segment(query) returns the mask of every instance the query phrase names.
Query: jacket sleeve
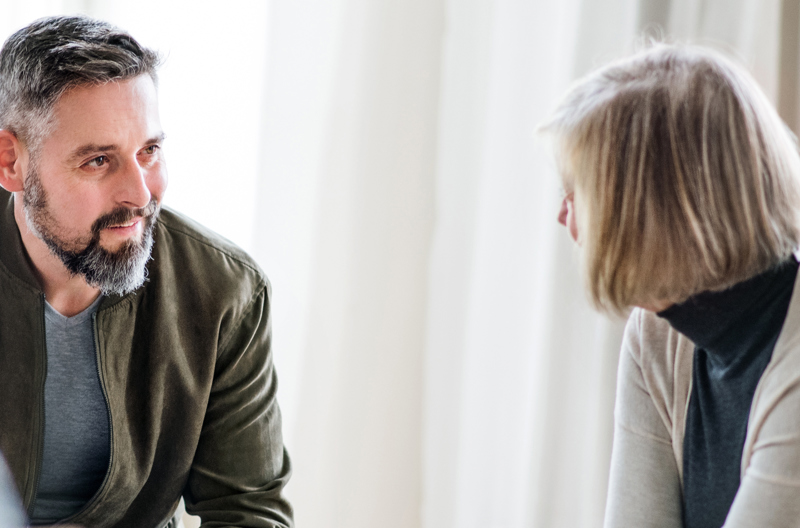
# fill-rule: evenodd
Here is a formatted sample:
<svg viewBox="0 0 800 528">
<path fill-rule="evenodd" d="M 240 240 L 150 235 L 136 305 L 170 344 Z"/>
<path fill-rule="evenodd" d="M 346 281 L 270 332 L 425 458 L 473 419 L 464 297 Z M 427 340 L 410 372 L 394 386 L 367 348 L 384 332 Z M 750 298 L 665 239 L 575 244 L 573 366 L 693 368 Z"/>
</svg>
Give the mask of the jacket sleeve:
<svg viewBox="0 0 800 528">
<path fill-rule="evenodd" d="M 255 296 L 226 336 L 222 336 L 213 383 L 200 438 L 184 494 L 187 512 L 200 517 L 204 528 L 228 526 L 270 528 L 293 527 L 291 507 L 281 493 L 291 473 L 290 462 L 282 441 L 280 412 L 276 399 L 277 383 L 271 353 L 271 328 L 269 310 L 269 288 L 266 284 Z"/>
<path fill-rule="evenodd" d="M 643 346 L 640 328 L 642 312 L 637 309 L 632 314 L 626 327 L 619 363 L 615 412 L 615 429 L 604 528 L 680 528 L 682 524 L 680 477 L 672 444 L 672 435 L 668 422 L 663 389 L 669 385 L 653 383 L 642 371 Z M 659 349 L 654 353 L 664 353 Z M 649 354 L 655 351 L 645 350 Z"/>
</svg>

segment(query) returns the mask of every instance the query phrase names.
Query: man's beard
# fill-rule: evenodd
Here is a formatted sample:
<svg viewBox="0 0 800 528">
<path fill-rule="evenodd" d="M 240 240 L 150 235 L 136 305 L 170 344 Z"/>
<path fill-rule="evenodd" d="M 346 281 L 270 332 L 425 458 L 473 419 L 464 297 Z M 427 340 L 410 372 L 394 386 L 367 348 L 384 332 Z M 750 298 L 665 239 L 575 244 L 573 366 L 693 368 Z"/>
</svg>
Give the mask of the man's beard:
<svg viewBox="0 0 800 528">
<path fill-rule="evenodd" d="M 60 259 L 71 274 L 82 276 L 89 285 L 99 288 L 104 295 L 116 294 L 123 295 L 138 289 L 147 279 L 146 265 L 150 258 L 153 242 L 153 230 L 161 206 L 154 197 L 146 207 L 137 209 L 117 208 L 94 221 L 91 227 L 91 238 L 65 240 L 56 235 L 57 224 L 47 207 L 47 197 L 36 168 L 32 166 L 26 179 L 23 191 L 23 208 L 29 230 L 46 244 L 54 255 Z M 143 232 L 140 240 L 127 240 L 115 251 L 108 251 L 99 244 L 102 229 L 127 223 L 136 217 L 141 217 L 143 224 Z"/>
</svg>

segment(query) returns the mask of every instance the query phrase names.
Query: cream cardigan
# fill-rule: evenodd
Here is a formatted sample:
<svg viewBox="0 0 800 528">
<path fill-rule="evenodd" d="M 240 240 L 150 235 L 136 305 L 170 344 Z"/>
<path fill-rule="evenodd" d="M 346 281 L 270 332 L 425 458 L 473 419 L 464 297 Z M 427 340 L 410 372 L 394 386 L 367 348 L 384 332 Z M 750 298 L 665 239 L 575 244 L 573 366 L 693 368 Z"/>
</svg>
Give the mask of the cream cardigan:
<svg viewBox="0 0 800 528">
<path fill-rule="evenodd" d="M 682 454 L 686 412 L 691 386 L 694 344 L 653 313 L 637 308 L 631 315 L 627 324 L 620 357 L 615 414 L 615 432 L 604 528 L 682 528 L 681 507 L 683 458 Z M 771 359 L 758 384 L 751 407 L 741 466 L 741 484 L 724 526 L 728 528 L 777 528 L 800 527 L 800 280 L 796 280 L 786 319 Z"/>
</svg>

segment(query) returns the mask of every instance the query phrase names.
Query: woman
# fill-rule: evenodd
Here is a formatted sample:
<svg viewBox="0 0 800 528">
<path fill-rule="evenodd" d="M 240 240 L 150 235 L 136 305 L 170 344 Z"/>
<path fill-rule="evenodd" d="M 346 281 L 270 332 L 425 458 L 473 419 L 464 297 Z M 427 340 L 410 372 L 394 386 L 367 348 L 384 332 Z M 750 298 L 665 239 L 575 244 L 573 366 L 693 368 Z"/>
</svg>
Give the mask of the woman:
<svg viewBox="0 0 800 528">
<path fill-rule="evenodd" d="M 544 129 L 554 134 L 566 193 L 559 218 L 581 247 L 582 266 L 590 297 L 599 308 L 619 312 L 635 306 L 627 325 L 619 366 L 614 442 L 605 526 L 627 528 L 658 527 L 712 528 L 800 526 L 800 283 L 796 284 L 798 264 L 793 254 L 800 239 L 800 157 L 793 137 L 747 72 L 714 52 L 694 47 L 657 45 L 633 57 L 605 67 L 575 85 Z"/>
</svg>

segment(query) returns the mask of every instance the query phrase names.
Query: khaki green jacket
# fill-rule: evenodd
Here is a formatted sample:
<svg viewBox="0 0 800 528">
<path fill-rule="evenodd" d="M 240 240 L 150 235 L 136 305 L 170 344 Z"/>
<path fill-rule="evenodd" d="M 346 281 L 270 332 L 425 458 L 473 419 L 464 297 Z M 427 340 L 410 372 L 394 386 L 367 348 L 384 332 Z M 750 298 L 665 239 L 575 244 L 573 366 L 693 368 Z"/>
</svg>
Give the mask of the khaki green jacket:
<svg viewBox="0 0 800 528">
<path fill-rule="evenodd" d="M 292 509 L 281 494 L 290 474 L 290 464 L 282 442 L 280 413 L 276 400 L 276 380 L 270 348 L 269 285 L 261 270 L 247 255 L 227 241 L 170 210 L 164 209 L 156 226 L 152 259 L 148 265 L 149 278 L 145 285 L 129 295 L 105 297 L 95 315 L 94 325 L 99 376 L 109 411 L 111 460 L 105 479 L 95 496 L 69 522 L 91 527 L 116 527 L 157 528 L 168 524 L 183 494 L 188 512 L 201 517 L 205 526 L 292 527 Z M 0 448 L 6 457 L 26 507 L 31 512 L 39 477 L 44 431 L 44 388 L 46 369 L 44 322 L 44 296 L 33 274 L 13 216 L 12 195 L 0 189 Z"/>
</svg>

